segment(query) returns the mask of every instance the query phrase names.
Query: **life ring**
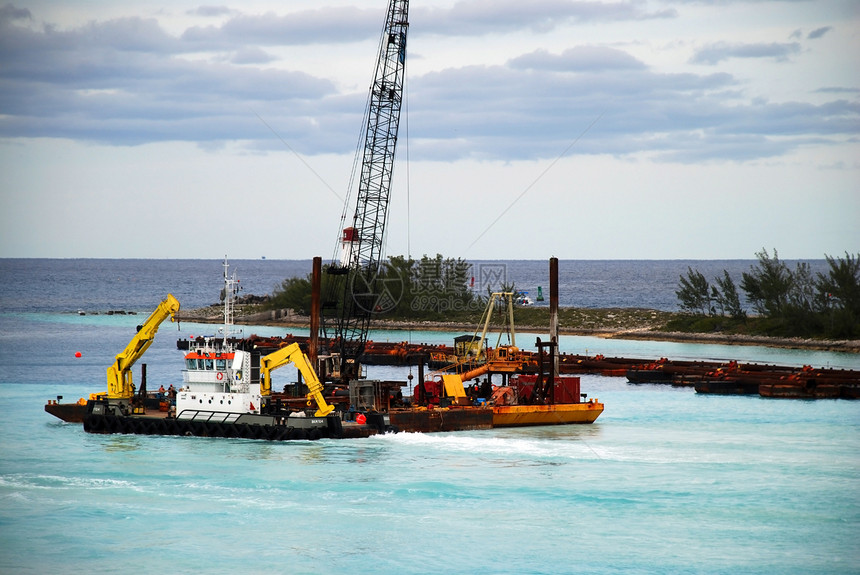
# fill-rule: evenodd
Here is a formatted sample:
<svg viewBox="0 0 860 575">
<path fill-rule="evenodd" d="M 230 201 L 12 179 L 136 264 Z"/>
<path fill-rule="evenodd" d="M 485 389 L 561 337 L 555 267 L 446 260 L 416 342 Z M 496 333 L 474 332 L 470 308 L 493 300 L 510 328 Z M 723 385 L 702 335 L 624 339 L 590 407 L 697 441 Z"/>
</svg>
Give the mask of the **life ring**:
<svg viewBox="0 0 860 575">
<path fill-rule="evenodd" d="M 240 370 L 236 372 L 235 377 L 236 380 L 239 381 L 242 379 L 242 371 Z"/>
<path fill-rule="evenodd" d="M 217 380 L 219 380 L 219 381 L 223 379 L 223 374 L 222 372 L 218 372 L 216 376 Z"/>
</svg>

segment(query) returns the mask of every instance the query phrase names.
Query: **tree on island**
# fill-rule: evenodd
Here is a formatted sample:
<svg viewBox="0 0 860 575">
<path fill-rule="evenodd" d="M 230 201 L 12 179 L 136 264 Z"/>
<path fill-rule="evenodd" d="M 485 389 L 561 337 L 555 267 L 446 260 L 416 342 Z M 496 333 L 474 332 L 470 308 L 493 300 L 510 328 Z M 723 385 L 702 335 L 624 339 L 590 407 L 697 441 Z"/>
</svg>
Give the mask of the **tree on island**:
<svg viewBox="0 0 860 575">
<path fill-rule="evenodd" d="M 438 254 L 433 257 L 425 255 L 419 260 L 402 256 L 392 256 L 381 266 L 377 279 L 377 288 L 385 297 L 385 303 L 376 313 L 395 319 L 405 318 L 416 319 L 437 319 L 449 317 L 453 313 L 471 314 L 482 311 L 486 300 L 470 288 L 469 284 L 471 263 L 459 258 L 446 258 Z M 271 309 L 291 309 L 303 315 L 309 315 L 311 304 L 311 274 L 304 277 L 287 278 L 275 289 L 269 300 L 267 307 Z M 326 293 L 327 274 L 324 268 L 322 276 L 322 293 Z"/>
<path fill-rule="evenodd" d="M 740 286 L 757 316 L 765 321 L 762 328 L 793 336 L 825 336 L 833 338 L 851 338 L 860 335 L 860 254 L 854 255 L 846 252 L 844 259 L 824 255 L 830 267 L 827 274 L 819 273 L 815 278 L 808 263 L 798 262 L 793 272 L 784 261 L 780 261 L 775 248 L 772 257 L 766 249 L 756 253 L 758 263 L 742 274 Z M 681 311 L 698 316 L 726 316 L 739 321 L 745 320 L 746 316 L 733 280 L 725 269 L 722 278 L 715 278 L 716 285 L 711 286 L 700 272 L 689 267 L 687 277 L 680 276 L 679 288 L 676 293 Z"/>
</svg>

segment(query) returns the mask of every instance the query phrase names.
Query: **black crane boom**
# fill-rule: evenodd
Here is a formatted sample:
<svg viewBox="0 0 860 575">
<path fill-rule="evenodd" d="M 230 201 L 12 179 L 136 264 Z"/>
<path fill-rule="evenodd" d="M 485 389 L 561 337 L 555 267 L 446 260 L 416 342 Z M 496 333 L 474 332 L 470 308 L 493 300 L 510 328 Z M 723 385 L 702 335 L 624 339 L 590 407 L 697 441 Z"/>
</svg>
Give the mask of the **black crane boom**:
<svg viewBox="0 0 860 575">
<path fill-rule="evenodd" d="M 325 337 L 335 339 L 335 351 L 340 355 L 340 376 L 343 381 L 357 376 L 358 360 L 363 352 L 372 315 L 385 307 L 385 299 L 390 296 L 378 276 L 382 268 L 385 231 L 403 93 L 406 56 L 406 41 L 408 26 L 408 0 L 390 0 L 368 104 L 367 121 L 363 129 L 364 141 L 356 203 L 351 225 L 343 230 L 340 258 L 326 268 L 329 276 L 322 306 L 322 324 Z"/>
</svg>

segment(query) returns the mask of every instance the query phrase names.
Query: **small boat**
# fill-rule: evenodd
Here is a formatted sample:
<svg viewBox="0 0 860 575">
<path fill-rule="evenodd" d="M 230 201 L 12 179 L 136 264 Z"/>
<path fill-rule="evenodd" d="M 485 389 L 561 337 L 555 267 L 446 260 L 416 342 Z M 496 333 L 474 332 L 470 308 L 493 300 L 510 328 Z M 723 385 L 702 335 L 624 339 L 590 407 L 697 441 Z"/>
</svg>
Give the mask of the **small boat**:
<svg viewBox="0 0 860 575">
<path fill-rule="evenodd" d="M 528 292 L 517 292 L 515 295 L 514 303 L 519 306 L 530 306 L 534 305 L 534 301 L 529 296 Z"/>
</svg>

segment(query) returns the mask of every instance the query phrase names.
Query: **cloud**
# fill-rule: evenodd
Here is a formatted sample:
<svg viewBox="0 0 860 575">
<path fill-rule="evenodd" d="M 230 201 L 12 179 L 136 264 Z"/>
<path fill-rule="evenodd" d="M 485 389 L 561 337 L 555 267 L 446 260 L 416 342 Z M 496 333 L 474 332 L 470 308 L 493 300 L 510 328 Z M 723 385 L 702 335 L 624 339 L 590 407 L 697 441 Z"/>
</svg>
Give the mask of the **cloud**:
<svg viewBox="0 0 860 575">
<path fill-rule="evenodd" d="M 445 36 L 479 36 L 528 29 L 545 32 L 573 22 L 638 21 L 678 17 L 674 9 L 650 11 L 639 1 L 601 2 L 597 1 L 535 0 L 525 3 L 520 0 L 462 0 L 448 8 L 426 8 L 419 5 L 410 9 L 410 21 L 421 23 L 412 32 Z M 182 36 L 183 41 L 211 48 L 237 43 L 248 43 L 268 45 L 299 45 L 329 43 L 344 43 L 376 39 L 384 14 L 382 9 L 364 9 L 348 6 L 340 6 L 296 11 L 281 15 L 272 13 L 256 14 L 240 14 L 216 7 L 200 7 L 195 13 L 210 16 L 232 13 L 232 17 L 219 26 L 197 26 L 189 28 Z"/>
<path fill-rule="evenodd" d="M 547 31 L 569 23 L 627 21 L 676 18 L 678 13 L 673 9 L 648 11 L 645 3 L 634 1 L 609 2 L 557 0 L 532 0 L 526 3 L 519 0 L 471 0 L 457 2 L 449 8 L 427 8 L 415 7 L 411 20 L 421 22 L 421 31 L 445 36 L 460 35 L 480 35 L 506 32 L 525 28 L 540 31 Z"/>
<path fill-rule="evenodd" d="M 787 61 L 791 55 L 799 53 L 801 48 L 799 43 L 795 42 L 789 43 L 766 43 L 732 44 L 721 42 L 708 45 L 698 50 L 691 59 L 692 63 L 713 65 L 730 58 L 757 59 L 764 58 L 779 61 Z"/>
<path fill-rule="evenodd" d="M 286 45 L 302 45 L 328 43 L 348 43 L 376 37 L 379 32 L 379 27 L 384 18 L 384 11 L 361 9 L 353 7 L 325 7 L 320 9 L 301 11 L 280 15 L 272 13 L 256 14 L 237 14 L 218 26 L 197 26 L 187 29 L 182 35 L 181 39 L 200 48 L 217 49 L 239 44 Z"/>
<path fill-rule="evenodd" d="M 32 15 L 28 9 L 17 8 L 11 4 L 6 4 L 0 7 L 0 22 L 18 20 L 32 20 Z"/>
<path fill-rule="evenodd" d="M 572 71 L 600 71 L 641 70 L 646 67 L 643 63 L 624 51 L 613 48 L 594 46 L 583 46 L 568 49 L 559 55 L 554 55 L 544 50 L 540 50 L 514 58 L 509 63 L 510 67 L 517 68 L 539 70 Z"/>
<path fill-rule="evenodd" d="M 237 50 L 230 61 L 235 64 L 262 64 L 272 62 L 276 60 L 274 56 L 257 47 L 245 47 Z"/>
<path fill-rule="evenodd" d="M 762 100 L 744 103 L 740 97 L 739 84 L 732 75 L 722 73 L 706 75 L 665 73 L 650 70 L 633 58 L 617 57 L 613 49 L 595 50 L 589 48 L 580 54 L 591 53 L 595 58 L 571 58 L 577 65 L 558 65 L 569 60 L 562 55 L 534 53 L 517 58 L 503 66 L 474 66 L 437 72 L 411 81 L 410 156 L 426 155 L 441 160 L 461 159 L 550 158 L 557 156 L 593 122 L 600 119 L 574 147 L 572 153 L 628 155 L 644 152 L 662 160 L 688 162 L 712 159 L 742 161 L 781 155 L 812 141 L 822 143 L 860 132 L 860 105 L 845 100 L 819 105 L 804 103 L 772 103 Z M 632 68 L 621 74 L 611 73 L 619 61 Z"/>
<path fill-rule="evenodd" d="M 61 137 L 124 145 L 161 141 L 200 141 L 260 138 L 260 124 L 253 116 L 252 107 L 271 101 L 291 114 L 283 129 L 324 130 L 328 122 L 312 119 L 318 112 L 316 101 L 330 97 L 339 100 L 331 81 L 299 72 L 234 65 L 271 60 L 262 49 L 238 47 L 231 61 L 218 60 L 200 61 L 183 57 L 194 49 L 164 31 L 154 19 L 126 18 L 88 24 L 65 31 L 50 26 L 34 29 L 11 25 L 8 18 L 0 23 L 0 60 L 6 63 L 0 70 L 0 108 L 5 112 L 0 121 L 0 135 L 7 137 Z M 306 150 L 316 152 L 332 148 L 311 135 L 319 149 Z"/>
<path fill-rule="evenodd" d="M 823 87 L 814 91 L 817 93 L 834 93 L 839 94 L 860 95 L 860 88 L 854 88 L 835 86 L 828 87 Z"/>
<path fill-rule="evenodd" d="M 289 64 L 278 60 L 279 48 L 301 42 L 348 41 L 340 32 L 351 27 L 353 40 L 377 35 L 381 12 L 374 10 L 320 8 L 278 16 L 233 14 L 220 26 L 190 28 L 178 36 L 169 33 L 153 18 L 121 18 L 61 29 L 52 25 L 34 25 L 30 13 L 7 4 L 0 13 L 0 137 L 56 137 L 118 145 L 187 140 L 209 148 L 225 141 L 244 141 L 251 150 L 283 147 L 257 115 L 301 154 L 352 154 L 366 94 L 344 92 L 330 79 L 318 74 L 284 69 Z M 650 66 L 623 48 L 588 44 L 556 50 L 532 49 L 497 65 L 476 64 L 447 67 L 409 76 L 410 154 L 413 159 L 457 159 L 506 160 L 555 158 L 593 124 L 571 150 L 571 154 L 649 155 L 666 161 L 689 162 L 706 159 L 744 161 L 784 154 L 810 142 L 839 142 L 860 132 L 856 87 L 824 87 L 817 92 L 848 99 L 822 103 L 750 101 L 743 82 L 728 73 L 665 72 Z M 658 18 L 641 3 L 596 3 L 543 0 L 528 5 L 502 0 L 477 34 L 516 26 L 554 26 L 575 18 Z M 799 44 L 751 44 L 710 44 L 693 57 L 698 63 L 715 64 L 730 57 L 782 61 L 799 50 Z M 487 2 L 459 2 L 448 10 L 426 8 L 432 33 L 459 33 L 445 27 L 443 21 L 456 17 L 477 20 Z M 202 10 L 207 16 L 227 14 L 213 7 Z"/>
<path fill-rule="evenodd" d="M 186 14 L 207 17 L 218 17 L 233 13 L 235 11 L 226 6 L 200 6 L 192 10 L 188 10 Z"/>
<path fill-rule="evenodd" d="M 829 32 L 833 28 L 830 26 L 825 26 L 827 27 L 822 27 L 812 31 L 808 34 L 807 39 L 818 39 L 822 37 Z"/>
</svg>

